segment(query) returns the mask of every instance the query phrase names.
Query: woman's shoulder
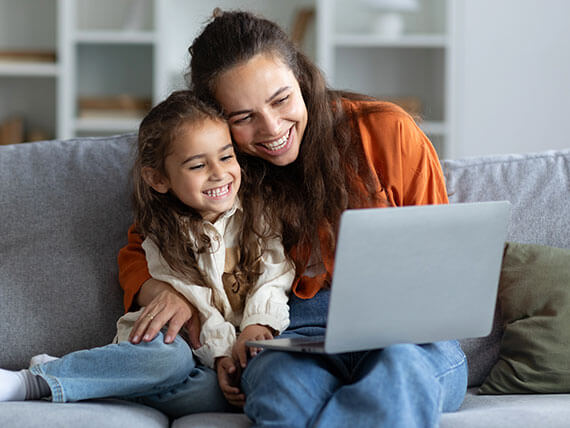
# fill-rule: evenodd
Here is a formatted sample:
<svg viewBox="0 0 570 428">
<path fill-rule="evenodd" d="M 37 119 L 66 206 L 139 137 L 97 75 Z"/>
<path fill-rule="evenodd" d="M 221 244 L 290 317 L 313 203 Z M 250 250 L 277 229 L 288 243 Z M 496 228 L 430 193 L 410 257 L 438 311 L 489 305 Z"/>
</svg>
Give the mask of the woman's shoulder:
<svg viewBox="0 0 570 428">
<path fill-rule="evenodd" d="M 346 111 L 354 117 L 355 121 L 361 125 L 364 123 L 369 123 L 373 125 L 381 125 L 385 128 L 391 124 L 402 123 L 410 124 L 415 123 L 414 118 L 401 107 L 394 103 L 386 101 L 370 99 L 350 99 L 346 98 L 342 100 Z"/>
</svg>

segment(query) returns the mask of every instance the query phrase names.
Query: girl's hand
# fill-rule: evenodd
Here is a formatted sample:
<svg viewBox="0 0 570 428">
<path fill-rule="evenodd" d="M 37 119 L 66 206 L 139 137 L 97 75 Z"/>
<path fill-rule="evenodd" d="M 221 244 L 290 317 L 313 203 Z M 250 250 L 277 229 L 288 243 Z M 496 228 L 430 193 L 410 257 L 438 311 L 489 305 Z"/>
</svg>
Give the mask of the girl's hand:
<svg viewBox="0 0 570 428">
<path fill-rule="evenodd" d="M 241 391 L 239 387 L 241 374 L 241 371 L 231 357 L 221 357 L 216 360 L 216 367 L 219 385 L 227 401 L 232 405 L 238 407 L 242 407 L 245 403 L 245 396 Z"/>
<path fill-rule="evenodd" d="M 246 341 L 257 340 L 268 340 L 274 337 L 271 329 L 265 325 L 255 324 L 246 327 L 240 334 L 233 348 L 232 354 L 235 361 L 241 365 L 241 368 L 245 368 L 247 364 L 247 354 L 248 348 L 246 345 Z M 249 348 L 249 353 L 252 358 L 262 349 L 258 348 Z"/>
<path fill-rule="evenodd" d="M 199 335 L 201 327 L 198 312 L 191 303 L 167 283 L 151 278 L 145 282 L 141 288 L 137 297 L 137 303 L 145 307 L 141 315 L 134 325 L 128 340 L 134 344 L 140 343 L 141 340 L 147 342 L 153 340 L 161 329 L 168 323 L 168 329 L 164 339 L 164 343 L 172 343 L 182 327 L 186 327 L 192 348 L 196 349 L 200 347 Z"/>
</svg>

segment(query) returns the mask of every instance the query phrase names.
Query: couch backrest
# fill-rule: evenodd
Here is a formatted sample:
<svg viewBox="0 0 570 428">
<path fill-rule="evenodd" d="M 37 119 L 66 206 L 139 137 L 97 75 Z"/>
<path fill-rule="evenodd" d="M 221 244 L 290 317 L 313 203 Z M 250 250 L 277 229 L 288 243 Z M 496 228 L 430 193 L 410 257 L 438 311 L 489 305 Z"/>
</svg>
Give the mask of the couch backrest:
<svg viewBox="0 0 570 428">
<path fill-rule="evenodd" d="M 509 200 L 512 204 L 512 212 L 508 235 L 508 241 L 546 245 L 570 249 L 570 149 L 533 154 L 488 156 L 458 160 L 443 161 L 443 167 L 451 202 L 464 202 L 502 200 Z M 482 338 L 462 340 L 461 344 L 468 358 L 469 366 L 469 384 L 472 386 L 481 384 L 497 359 L 502 331 L 502 323 L 499 308 L 497 308 L 493 330 L 489 336 Z"/>
<path fill-rule="evenodd" d="M 135 136 L 131 134 L 104 138 L 86 138 L 64 141 L 51 141 L 0 147 L 0 336 L 2 340 L 0 368 L 21 368 L 33 354 L 45 352 L 58 356 L 77 349 L 107 344 L 115 333 L 114 321 L 122 312 L 122 292 L 118 284 L 116 259 L 119 249 L 126 244 L 126 232 L 132 221 L 130 202 L 131 185 L 129 175 L 133 157 Z M 570 150 L 526 155 L 491 156 L 442 162 L 451 202 L 509 200 L 514 204 L 508 240 L 570 248 Z M 462 344 L 469 359 L 471 385 L 480 384 L 496 360 L 502 330 L 499 313 L 492 334 L 486 338 L 463 340 Z"/>
<path fill-rule="evenodd" d="M 51 141 L 0 147 L 0 336 L 2 340 L 0 367 L 21 368 L 33 354 L 46 352 L 58 356 L 73 350 L 106 344 L 112 340 L 115 331 L 114 320 L 122 314 L 122 292 L 117 281 L 117 251 L 126 244 L 127 230 L 132 221 L 130 205 L 130 170 L 132 162 L 134 135 L 105 138 L 87 138 L 65 141 Z"/>
</svg>

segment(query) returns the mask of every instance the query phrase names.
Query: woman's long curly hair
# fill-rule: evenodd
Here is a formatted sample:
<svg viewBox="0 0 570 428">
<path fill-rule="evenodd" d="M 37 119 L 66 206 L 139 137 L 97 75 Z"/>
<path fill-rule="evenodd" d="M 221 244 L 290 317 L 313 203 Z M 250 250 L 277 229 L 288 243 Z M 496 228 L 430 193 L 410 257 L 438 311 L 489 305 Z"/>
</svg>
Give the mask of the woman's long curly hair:
<svg viewBox="0 0 570 428">
<path fill-rule="evenodd" d="M 211 241 L 204 232 L 203 219 L 195 209 L 184 204 L 171 192 L 164 193 L 156 192 L 144 179 L 143 174 L 144 168 L 150 168 L 163 177 L 169 178 L 164 163 L 170 152 L 171 143 L 183 133 L 187 126 L 199 124 L 206 120 L 218 121 L 225 125 L 225 120 L 218 111 L 197 98 L 190 90 L 173 92 L 168 98 L 153 108 L 139 125 L 137 151 L 132 173 L 134 185 L 133 199 L 135 223 L 138 232 L 154 241 L 162 255 L 171 268 L 182 276 L 205 285 L 200 279 L 204 276 L 199 272 L 196 260 L 197 253 L 215 250 Z M 254 222 L 248 212 L 244 210 L 241 238 L 239 273 L 249 284 L 253 284 L 259 274 L 256 268 L 264 240 L 270 236 L 269 227 L 261 231 L 259 222 Z M 260 198 L 254 194 L 250 201 L 240 188 L 239 197 L 250 207 L 260 203 Z"/>
<path fill-rule="evenodd" d="M 247 12 L 238 11 L 222 12 L 216 8 L 213 18 L 189 48 L 191 59 L 189 71 L 186 76 L 187 82 L 200 98 L 221 110 L 214 96 L 217 80 L 221 74 L 259 54 L 271 54 L 283 61 L 293 72 L 298 81 L 308 113 L 308 121 L 297 160 L 286 166 L 277 166 L 254 156 L 240 154 L 240 162 L 249 175 L 243 184 L 253 192 L 260 192 L 266 204 L 267 215 L 278 216 L 282 224 L 283 243 L 287 252 L 296 247 L 294 259 L 298 274 L 303 272 L 309 255 L 307 251 L 318 242 L 320 234 L 323 230 L 330 247 L 334 250 L 339 219 L 342 212 L 349 207 L 365 207 L 387 202 L 377 179 L 367 164 L 355 121 L 354 113 L 347 112 L 343 105 L 343 99 L 373 100 L 363 95 L 331 90 L 327 85 L 321 72 L 293 43 L 282 29 L 275 23 Z"/>
</svg>

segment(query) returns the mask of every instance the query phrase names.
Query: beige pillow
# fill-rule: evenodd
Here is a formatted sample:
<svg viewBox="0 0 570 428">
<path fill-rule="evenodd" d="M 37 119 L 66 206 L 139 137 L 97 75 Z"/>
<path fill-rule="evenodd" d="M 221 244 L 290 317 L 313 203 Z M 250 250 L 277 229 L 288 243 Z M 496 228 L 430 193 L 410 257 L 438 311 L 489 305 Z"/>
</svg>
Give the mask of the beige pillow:
<svg viewBox="0 0 570 428">
<path fill-rule="evenodd" d="M 504 322 L 504 334 L 501 341 L 499 359 L 478 391 L 482 394 L 536 393 L 570 393 L 570 250 L 529 244 L 507 243 L 504 256 L 500 280 L 498 299 Z"/>
</svg>

